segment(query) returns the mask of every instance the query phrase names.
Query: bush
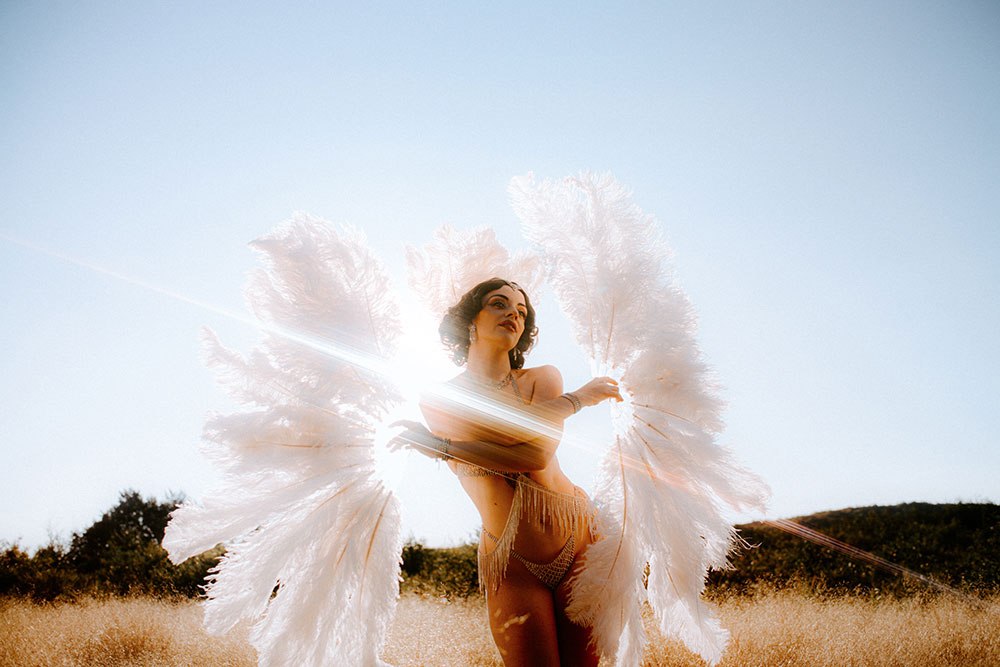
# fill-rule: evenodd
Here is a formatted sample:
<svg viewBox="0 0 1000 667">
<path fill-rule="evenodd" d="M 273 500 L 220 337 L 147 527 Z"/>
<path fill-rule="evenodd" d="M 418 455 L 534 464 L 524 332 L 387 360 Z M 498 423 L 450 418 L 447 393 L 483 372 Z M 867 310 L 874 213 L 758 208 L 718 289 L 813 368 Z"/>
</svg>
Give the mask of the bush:
<svg viewBox="0 0 1000 667">
<path fill-rule="evenodd" d="M 118 504 L 82 533 L 74 533 L 69 547 L 53 542 L 30 556 L 16 544 L 8 546 L 0 555 L 0 596 L 23 596 L 38 600 L 71 599 L 79 595 L 111 595 L 142 594 L 198 596 L 210 568 L 214 566 L 225 550 L 220 546 L 177 565 L 172 564 L 160 543 L 171 511 L 178 505 L 179 498 L 160 503 L 154 498 L 144 499 L 136 491 L 121 492 Z"/>
<path fill-rule="evenodd" d="M 401 589 L 408 592 L 464 598 L 478 594 L 478 581 L 477 544 L 468 544 L 451 548 L 428 548 L 411 541 L 404 546 L 402 557 L 402 571 L 404 576 Z"/>
</svg>

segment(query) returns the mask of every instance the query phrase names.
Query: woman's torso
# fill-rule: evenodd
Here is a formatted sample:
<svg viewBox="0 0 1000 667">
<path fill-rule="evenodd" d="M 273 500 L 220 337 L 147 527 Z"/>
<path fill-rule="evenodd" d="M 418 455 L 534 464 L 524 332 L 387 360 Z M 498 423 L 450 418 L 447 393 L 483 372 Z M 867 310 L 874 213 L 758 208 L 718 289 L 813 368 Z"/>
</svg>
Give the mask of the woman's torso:
<svg viewBox="0 0 1000 667">
<path fill-rule="evenodd" d="M 489 471 L 455 461 L 448 463 L 451 470 L 456 473 L 463 488 L 478 509 L 485 532 L 494 536 L 501 536 L 511 529 L 516 533 L 514 548 L 527 559 L 544 562 L 552 559 L 564 545 L 571 531 L 578 533 L 577 542 L 588 543 L 585 534 L 590 531 L 586 521 L 577 521 L 575 528 L 563 522 L 548 521 L 538 512 L 517 512 L 515 518 L 510 513 L 520 484 L 522 495 L 539 496 L 550 502 L 544 504 L 587 504 L 586 495 L 563 473 L 555 454 L 544 469 L 523 473 Z M 529 406 L 536 400 L 532 369 L 513 371 L 513 382 L 502 390 L 497 390 L 497 399 L 506 403 L 513 399 Z M 457 442 L 475 435 L 470 432 L 464 432 L 460 424 L 449 424 L 451 432 L 441 434 Z M 489 552 L 493 546 L 490 540 L 483 539 L 480 552 Z M 509 519 L 516 520 L 516 525 L 508 525 Z M 543 401 L 548 397 L 537 397 Z"/>
</svg>

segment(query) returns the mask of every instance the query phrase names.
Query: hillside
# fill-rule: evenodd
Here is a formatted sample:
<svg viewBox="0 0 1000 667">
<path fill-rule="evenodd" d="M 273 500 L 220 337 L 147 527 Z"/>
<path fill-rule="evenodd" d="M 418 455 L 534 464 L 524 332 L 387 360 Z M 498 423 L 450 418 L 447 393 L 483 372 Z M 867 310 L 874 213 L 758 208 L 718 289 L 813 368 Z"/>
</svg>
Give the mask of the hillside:
<svg viewBox="0 0 1000 667">
<path fill-rule="evenodd" d="M 900 505 L 853 508 L 819 513 L 793 519 L 796 523 L 921 575 L 965 591 L 990 591 L 1000 588 L 1000 506 L 993 504 L 947 504 L 908 503 Z M 793 584 L 819 591 L 831 589 L 897 593 L 926 589 L 925 585 L 886 569 L 877 567 L 834 549 L 816 544 L 771 525 L 753 523 L 739 526 L 740 536 L 751 546 L 740 551 L 733 559 L 734 570 L 711 573 L 709 586 L 723 590 L 742 590 L 759 583 L 781 586 Z"/>
</svg>

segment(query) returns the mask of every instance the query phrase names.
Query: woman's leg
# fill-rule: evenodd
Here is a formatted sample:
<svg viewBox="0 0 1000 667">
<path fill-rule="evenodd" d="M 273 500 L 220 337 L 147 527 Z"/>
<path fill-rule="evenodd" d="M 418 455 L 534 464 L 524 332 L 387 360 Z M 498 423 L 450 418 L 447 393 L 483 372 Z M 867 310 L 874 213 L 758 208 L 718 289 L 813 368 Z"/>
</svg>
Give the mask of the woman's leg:
<svg viewBox="0 0 1000 667">
<path fill-rule="evenodd" d="M 559 656 L 562 665 L 570 665 L 584 667 L 596 667 L 599 662 L 599 656 L 590 642 L 592 635 L 591 628 L 578 625 L 569 620 L 565 614 L 566 600 L 568 589 L 564 582 L 557 590 L 555 594 L 555 618 L 558 637 Z"/>
<path fill-rule="evenodd" d="M 560 667 L 560 652 L 555 613 L 553 594 L 519 562 L 512 559 L 508 566 L 506 576 L 496 591 L 487 593 L 487 606 L 491 631 L 506 667 Z M 579 664 L 572 662 L 565 662 L 567 666 Z"/>
<path fill-rule="evenodd" d="M 582 555 L 592 541 L 588 528 L 584 528 L 577 533 L 578 546 L 575 560 L 568 573 L 554 593 L 555 614 L 560 658 L 563 665 L 570 665 L 584 667 L 598 667 L 599 655 L 591 644 L 592 628 L 578 625 L 569 620 L 565 612 L 568 603 L 569 581 L 582 566 Z"/>
</svg>

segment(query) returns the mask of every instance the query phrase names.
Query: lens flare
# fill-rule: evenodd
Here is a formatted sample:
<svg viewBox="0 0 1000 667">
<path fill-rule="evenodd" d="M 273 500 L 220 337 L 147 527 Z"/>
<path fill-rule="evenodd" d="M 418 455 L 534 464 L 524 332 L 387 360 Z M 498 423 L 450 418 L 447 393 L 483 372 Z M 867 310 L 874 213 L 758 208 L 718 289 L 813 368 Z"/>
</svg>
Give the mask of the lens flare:
<svg viewBox="0 0 1000 667">
<path fill-rule="evenodd" d="M 767 519 L 763 523 L 820 545 L 837 551 L 886 571 L 920 583 L 938 591 L 952 595 L 978 607 L 982 607 L 982 601 L 957 589 L 876 555 L 826 535 L 794 521 L 787 519 Z"/>
<path fill-rule="evenodd" d="M 345 332 L 337 332 L 358 341 L 354 345 L 309 335 L 271 322 L 263 321 L 81 259 L 0 233 L 0 239 L 36 252 L 197 307 L 296 343 L 393 381 L 411 397 L 421 390 L 467 407 L 519 431 L 526 430 L 561 440 L 561 446 L 591 453 L 603 452 L 604 445 L 579 437 L 565 438 L 561 429 L 545 418 L 490 400 L 482 394 L 440 382 L 427 389 L 427 383 L 443 378 L 440 365 L 425 361 L 412 362 L 423 358 L 412 347 L 427 344 L 404 335 L 399 354 L 391 360 L 368 351 L 362 338 Z M 788 519 L 765 519 L 763 523 L 942 592 L 952 595 L 979 608 L 984 606 L 982 601 L 950 586 Z M 658 482 L 672 485 L 679 489 L 695 492 L 690 481 L 669 472 L 653 462 L 622 456 L 620 462 L 623 469 L 643 470 Z M 626 403 L 613 411 L 616 419 L 626 418 L 631 397 L 623 392 Z M 652 406 L 635 403 L 635 407 L 658 411 L 674 419 L 686 421 L 683 417 Z M 641 438 L 637 425 L 657 430 L 649 423 L 634 419 L 629 427 Z M 378 430 L 376 441 L 383 444 L 389 436 L 384 426 Z M 608 369 L 595 369 L 595 375 L 604 375 Z M 284 443 L 262 443 L 281 447 Z"/>
</svg>

